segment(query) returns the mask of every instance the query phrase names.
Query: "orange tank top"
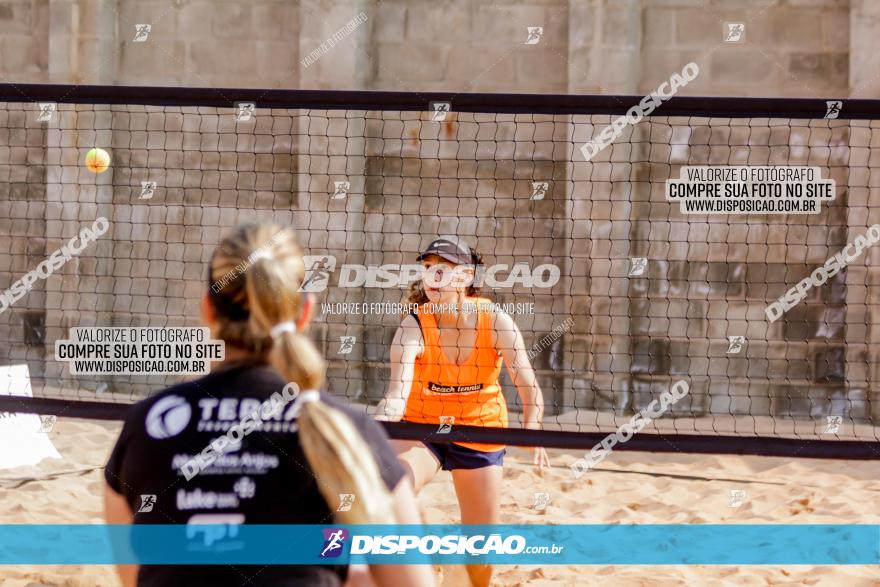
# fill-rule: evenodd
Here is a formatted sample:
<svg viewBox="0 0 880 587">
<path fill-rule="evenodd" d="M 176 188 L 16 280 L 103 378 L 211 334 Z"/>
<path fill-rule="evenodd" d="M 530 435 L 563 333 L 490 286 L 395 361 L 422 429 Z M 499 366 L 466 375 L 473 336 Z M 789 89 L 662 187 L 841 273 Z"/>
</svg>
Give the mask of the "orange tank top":
<svg viewBox="0 0 880 587">
<path fill-rule="evenodd" d="M 502 364 L 502 355 L 494 348 L 491 311 L 486 310 L 486 304 L 491 305 L 491 300 L 480 298 L 471 298 L 477 309 L 476 341 L 471 353 L 464 363 L 457 365 L 449 359 L 443 351 L 435 318 L 430 312 L 419 312 L 417 316 L 420 323 L 424 347 L 422 355 L 416 359 L 413 380 L 403 419 L 411 422 L 438 424 L 444 423 L 506 428 L 508 424 L 507 405 L 498 381 Z M 485 452 L 501 450 L 506 446 L 456 442 L 461 446 Z"/>
</svg>

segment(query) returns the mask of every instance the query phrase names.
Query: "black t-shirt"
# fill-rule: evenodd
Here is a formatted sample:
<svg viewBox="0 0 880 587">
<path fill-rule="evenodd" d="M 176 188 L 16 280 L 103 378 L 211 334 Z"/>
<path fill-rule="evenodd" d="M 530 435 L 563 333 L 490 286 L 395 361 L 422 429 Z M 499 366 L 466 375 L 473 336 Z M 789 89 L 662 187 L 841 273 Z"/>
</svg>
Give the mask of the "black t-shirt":
<svg viewBox="0 0 880 587">
<path fill-rule="evenodd" d="M 125 497 L 134 513 L 134 524 L 332 524 L 336 503 L 332 509 L 322 497 L 299 442 L 292 402 L 284 406 L 277 415 L 243 438 L 240 448 L 228 449 L 209 467 L 187 481 L 179 468 L 271 397 L 273 393 L 281 393 L 285 383 L 273 368 L 264 364 L 239 364 L 214 372 L 198 380 L 175 385 L 133 406 L 104 472 L 109 486 Z M 183 585 L 190 587 L 239 587 L 244 584 L 272 587 L 303 586 L 337 587 L 344 580 L 347 567 L 239 565 L 213 566 L 172 566 L 142 565 L 138 579 L 138 587 L 165 587 Z M 364 413 L 353 410 L 335 398 L 322 394 L 321 400 L 350 416 L 372 452 L 388 489 L 395 488 L 405 474 L 381 427 Z"/>
</svg>

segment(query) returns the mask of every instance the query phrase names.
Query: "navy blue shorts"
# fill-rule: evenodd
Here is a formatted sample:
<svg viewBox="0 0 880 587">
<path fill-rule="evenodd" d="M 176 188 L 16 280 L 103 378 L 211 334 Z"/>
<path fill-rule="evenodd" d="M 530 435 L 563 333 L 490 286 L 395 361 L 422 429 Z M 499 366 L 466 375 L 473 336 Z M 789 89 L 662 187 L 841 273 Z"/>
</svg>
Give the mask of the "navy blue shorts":
<svg viewBox="0 0 880 587">
<path fill-rule="evenodd" d="M 424 442 L 425 446 L 436 456 L 440 463 L 442 470 L 471 469 L 476 469 L 495 465 L 502 466 L 506 449 L 492 452 L 479 451 L 451 443 L 440 443 Z"/>
</svg>

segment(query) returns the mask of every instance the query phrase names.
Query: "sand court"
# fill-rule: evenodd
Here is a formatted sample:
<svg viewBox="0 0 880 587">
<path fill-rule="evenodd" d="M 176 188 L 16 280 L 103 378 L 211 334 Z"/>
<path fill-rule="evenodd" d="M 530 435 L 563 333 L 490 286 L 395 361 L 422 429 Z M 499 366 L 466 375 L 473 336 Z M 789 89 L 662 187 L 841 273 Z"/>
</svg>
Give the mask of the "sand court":
<svg viewBox="0 0 880 587">
<path fill-rule="evenodd" d="M 707 455 L 661 454 L 615 451 L 601 466 L 576 480 L 568 467 L 577 456 L 567 451 L 549 450 L 553 469 L 542 477 L 534 473 L 526 450 L 512 449 L 506 461 L 502 499 L 502 523 L 673 524 L 879 524 L 880 462 Z M 0 524 L 102 524 L 103 465 L 122 425 L 61 417 L 48 435 L 63 459 L 46 459 L 37 466 L 0 470 Z M 661 585 L 840 585 L 866 587 L 879 584 L 877 566 L 742 566 L 514 566 L 498 567 L 494 586 Z M 0 566 L 1 587 L 116 587 L 119 583 L 111 566 Z M 459 513 L 450 473 L 442 472 L 418 496 L 428 523 L 455 523 Z M 443 586 L 459 586 L 464 579 L 459 569 L 445 569 Z"/>
</svg>

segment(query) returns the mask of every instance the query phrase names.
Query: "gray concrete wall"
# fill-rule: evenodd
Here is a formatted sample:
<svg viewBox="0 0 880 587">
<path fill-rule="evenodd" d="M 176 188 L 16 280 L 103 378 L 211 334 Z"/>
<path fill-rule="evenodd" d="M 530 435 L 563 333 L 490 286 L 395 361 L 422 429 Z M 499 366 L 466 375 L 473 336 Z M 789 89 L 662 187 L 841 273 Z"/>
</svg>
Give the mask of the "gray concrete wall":
<svg viewBox="0 0 880 587">
<path fill-rule="evenodd" d="M 858 418 L 880 415 L 876 353 L 860 344 L 879 338 L 873 330 L 878 258 L 821 293 L 783 322 L 768 327 L 760 312 L 764 302 L 879 218 L 868 143 L 873 137 L 865 125 L 818 121 L 806 126 L 755 121 L 750 127 L 659 118 L 646 122 L 589 165 L 575 149 L 611 120 L 607 117 L 452 115 L 441 125 L 420 114 L 261 112 L 250 126 L 235 122 L 230 113 L 172 109 L 65 107 L 53 126 L 36 123 L 27 107 L 20 103 L 0 112 L 0 196 L 10 256 L 1 265 L 9 281 L 33 267 L 80 226 L 105 213 L 113 222 L 113 237 L 0 318 L 0 336 L 11 342 L 9 359 L 27 359 L 35 370 L 70 389 L 93 383 L 66 381 L 62 370 L 41 359 L 52 341 L 72 325 L 93 322 L 125 324 L 183 323 L 195 316 L 206 260 L 223 229 L 243 220 L 273 218 L 300 228 L 309 250 L 329 252 L 349 262 L 403 262 L 436 233 L 459 232 L 496 261 L 560 262 L 565 278 L 549 295 L 524 291 L 496 292 L 499 301 L 535 301 L 537 315 L 520 321 L 529 346 L 572 314 L 576 323 L 560 344 L 535 359 L 550 405 L 624 411 L 642 405 L 672 378 L 687 372 L 698 382 L 684 412 L 820 416 L 834 412 Z M 729 96 L 877 97 L 880 87 L 875 46 L 880 15 L 871 0 L 711 1 L 689 0 L 596 0 L 398 1 L 0 0 L 0 75 L 5 82 L 477 92 L 645 94 L 693 60 L 702 72 L 681 94 Z M 846 188 L 819 218 L 774 217 L 683 222 L 658 195 L 659 180 L 685 163 L 818 164 Z M 353 397 L 381 395 L 387 349 L 397 317 L 327 318 L 317 325 L 317 337 L 332 360 L 336 390 Z M 112 145 L 114 167 L 98 178 L 83 172 L 77 159 L 83 150 L 100 142 Z M 395 301 L 400 292 L 336 290 L 328 292 L 327 301 Z M 312 63 L 303 60 L 361 12 L 367 19 Z M 628 258 L 650 257 L 650 279 L 627 279 Z M 725 354 L 728 334 L 744 334 L 751 342 L 744 358 Z M 532 180 L 551 180 L 551 193 L 543 202 L 529 201 Z M 334 355 L 341 335 L 355 335 L 361 343 L 348 358 Z M 353 190 L 344 201 L 329 199 L 334 180 L 351 180 Z M 744 41 L 725 43 L 726 22 L 745 23 Z M 138 200 L 140 181 L 159 181 L 157 196 L 148 202 Z M 44 331 L 45 345 L 22 342 L 28 328 Z M 153 26 L 147 42 L 133 43 L 137 23 Z M 527 27 L 544 27 L 539 44 L 526 45 Z M 129 390 L 143 392 L 160 382 L 144 378 Z"/>
</svg>

